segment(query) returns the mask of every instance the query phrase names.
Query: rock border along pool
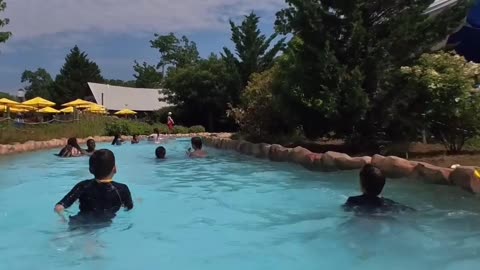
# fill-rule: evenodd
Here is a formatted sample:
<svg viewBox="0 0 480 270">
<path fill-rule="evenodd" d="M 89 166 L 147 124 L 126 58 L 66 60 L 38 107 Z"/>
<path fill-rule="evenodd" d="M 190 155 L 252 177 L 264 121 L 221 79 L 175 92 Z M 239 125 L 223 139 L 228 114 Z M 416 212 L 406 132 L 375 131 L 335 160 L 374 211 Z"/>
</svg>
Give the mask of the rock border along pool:
<svg viewBox="0 0 480 270">
<path fill-rule="evenodd" d="M 66 145 L 67 141 L 67 138 L 62 138 L 60 139 L 53 139 L 45 141 L 28 141 L 24 143 L 0 144 L 0 156 L 41 150 L 57 148 L 60 148 Z M 111 142 L 114 136 L 91 136 L 93 137 L 81 138 L 77 138 L 78 144 L 85 144 L 88 139 L 94 139 L 97 143 L 102 142 Z M 169 137 L 180 138 L 196 136 L 209 136 L 209 133 L 193 133 L 191 134 L 181 134 L 167 135 L 164 137 Z M 132 136 L 123 136 L 121 137 L 127 140 L 131 140 Z M 142 139 L 146 139 L 146 135 L 141 135 L 143 136 L 138 136 Z"/>
<path fill-rule="evenodd" d="M 433 184 L 458 186 L 472 193 L 480 193 L 480 179 L 475 176 L 475 171 L 478 167 L 468 167 L 460 166 L 453 169 L 435 166 L 427 163 L 412 161 L 393 156 L 383 156 L 379 155 L 359 157 L 352 157 L 346 154 L 336 152 L 314 153 L 302 147 L 288 148 L 275 144 L 272 145 L 264 143 L 255 144 L 247 141 L 230 139 L 229 136 L 213 135 L 203 135 L 204 144 L 211 147 L 227 150 L 233 150 L 243 154 L 266 159 L 276 162 L 289 162 L 298 164 L 310 170 L 323 172 L 345 170 L 356 170 L 361 168 L 366 164 L 371 164 L 377 167 L 389 178 L 405 178 L 414 179 Z"/>
</svg>

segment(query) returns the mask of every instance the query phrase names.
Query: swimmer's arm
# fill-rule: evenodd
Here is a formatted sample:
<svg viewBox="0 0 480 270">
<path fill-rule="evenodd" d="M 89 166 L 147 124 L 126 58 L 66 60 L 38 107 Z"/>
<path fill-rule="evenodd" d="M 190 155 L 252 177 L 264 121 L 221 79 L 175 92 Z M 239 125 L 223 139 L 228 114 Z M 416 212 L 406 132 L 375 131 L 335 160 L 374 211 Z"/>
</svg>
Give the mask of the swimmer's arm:
<svg viewBox="0 0 480 270">
<path fill-rule="evenodd" d="M 55 208 L 55 212 L 60 213 L 64 211 L 64 209 L 68 208 L 79 198 L 82 193 L 84 189 L 85 183 L 85 181 L 82 181 L 74 186 L 71 191 L 64 196 L 56 205 Z M 88 180 L 86 181 L 91 181 L 89 180 Z"/>
<path fill-rule="evenodd" d="M 125 197 L 123 201 L 124 201 L 124 208 L 128 211 L 132 209 L 133 207 L 133 202 L 130 191 L 128 187 L 129 186 L 125 186 L 125 192 L 124 190 Z"/>
</svg>

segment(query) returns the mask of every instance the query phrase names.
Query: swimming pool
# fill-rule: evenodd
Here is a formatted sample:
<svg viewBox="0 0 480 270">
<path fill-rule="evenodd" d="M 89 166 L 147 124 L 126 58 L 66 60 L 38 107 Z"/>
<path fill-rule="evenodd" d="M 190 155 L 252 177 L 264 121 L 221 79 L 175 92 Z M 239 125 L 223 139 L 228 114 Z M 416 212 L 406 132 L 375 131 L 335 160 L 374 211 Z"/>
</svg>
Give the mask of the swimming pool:
<svg viewBox="0 0 480 270">
<path fill-rule="evenodd" d="M 387 181 L 385 196 L 416 208 L 418 212 L 369 219 L 342 212 L 340 206 L 349 195 L 358 195 L 357 176 L 352 172 L 322 173 L 310 172 L 292 164 L 277 163 L 210 149 L 211 157 L 203 160 L 188 160 L 184 155 L 188 140 L 177 140 L 166 145 L 168 161 L 159 162 L 153 158 L 155 145 L 144 142 L 138 145 L 127 144 L 122 146 L 99 145 L 113 150 L 117 157 L 118 173 L 115 180 L 129 184 L 135 203 L 135 209 L 130 213 L 120 211 L 112 226 L 89 232 L 70 232 L 53 211 L 53 206 L 77 181 L 89 178 L 87 158 L 60 159 L 54 156 L 55 150 L 0 157 L 0 269 L 112 269 L 116 270 L 129 269 L 288 269 L 476 269 L 480 262 L 480 200 L 456 188 L 421 184 L 403 180 Z M 70 210 L 75 214 L 78 208 L 76 203 Z"/>
</svg>

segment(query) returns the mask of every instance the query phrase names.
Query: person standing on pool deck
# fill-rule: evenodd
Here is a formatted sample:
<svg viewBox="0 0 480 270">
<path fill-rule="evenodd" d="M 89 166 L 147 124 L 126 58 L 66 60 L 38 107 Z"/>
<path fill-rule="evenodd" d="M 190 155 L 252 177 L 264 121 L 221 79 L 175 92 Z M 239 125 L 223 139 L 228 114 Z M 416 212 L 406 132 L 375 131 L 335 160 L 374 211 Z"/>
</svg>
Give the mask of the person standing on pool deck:
<svg viewBox="0 0 480 270">
<path fill-rule="evenodd" d="M 172 113 L 170 112 L 168 112 L 167 123 L 169 131 L 172 135 L 174 128 L 175 123 L 172 117 Z"/>
<path fill-rule="evenodd" d="M 65 209 L 70 207 L 75 201 L 79 200 L 79 213 L 75 216 L 70 216 L 70 225 L 88 224 L 109 223 L 116 216 L 116 212 L 123 206 L 127 211 L 133 209 L 133 203 L 130 191 L 127 185 L 113 181 L 112 178 L 116 173 L 115 157 L 112 151 L 106 149 L 102 149 L 94 152 L 89 161 L 89 171 L 94 175 L 94 179 L 82 181 L 75 185 L 71 191 L 62 199 L 57 203 L 54 210 L 64 218 L 63 214 Z"/>
<path fill-rule="evenodd" d="M 191 139 L 191 143 L 193 150 L 193 152 L 191 148 L 189 148 L 187 153 L 189 157 L 194 158 L 203 158 L 207 157 L 207 152 L 203 150 L 202 151 L 203 144 L 202 146 L 202 141 L 200 137 L 194 137 Z"/>
<path fill-rule="evenodd" d="M 407 210 L 413 210 L 411 207 L 404 206 L 389 199 L 385 198 L 379 196 L 383 190 L 386 180 L 386 179 L 381 170 L 368 163 L 360 170 L 360 184 L 363 195 L 351 197 L 350 196 L 343 206 L 346 211 L 367 212 L 395 212 Z"/>
</svg>

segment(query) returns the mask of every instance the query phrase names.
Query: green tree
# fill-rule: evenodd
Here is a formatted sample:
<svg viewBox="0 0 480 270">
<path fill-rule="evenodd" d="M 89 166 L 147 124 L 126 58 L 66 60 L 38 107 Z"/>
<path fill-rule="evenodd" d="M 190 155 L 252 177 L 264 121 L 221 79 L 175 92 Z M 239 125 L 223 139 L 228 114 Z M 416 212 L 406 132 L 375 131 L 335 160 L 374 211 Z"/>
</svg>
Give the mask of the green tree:
<svg viewBox="0 0 480 270">
<path fill-rule="evenodd" d="M 26 92 L 24 96 L 28 99 L 33 98 L 39 96 L 49 100 L 53 98 L 52 93 L 54 85 L 54 82 L 51 76 L 44 68 L 39 68 L 35 71 L 26 70 L 22 73 L 21 80 L 22 83 L 28 83 L 28 85 L 24 88 Z"/>
<path fill-rule="evenodd" d="M 3 92 L 0 92 L 0 99 L 2 98 L 6 98 L 12 100 L 14 100 L 15 102 L 16 98 L 11 95 L 11 94 Z"/>
<path fill-rule="evenodd" d="M 409 64 L 420 55 L 430 49 L 461 23 L 465 14 L 467 0 L 461 0 L 454 6 L 435 17 L 423 13 L 435 0 L 418 0 L 412 1 L 394 0 L 390 1 L 372 0 L 343 0 L 339 1 L 317 0 L 287 0 L 288 7 L 277 13 L 276 29 L 283 34 L 293 34 L 295 38 L 290 45 L 287 69 L 289 73 L 284 75 L 288 80 L 287 86 L 279 93 L 289 102 L 292 113 L 297 114 L 301 120 L 306 134 L 310 137 L 324 136 L 330 130 L 338 134 L 363 134 L 371 138 L 378 129 L 384 113 L 380 108 L 389 101 L 383 98 L 390 91 L 399 91 L 399 85 L 392 85 L 392 78 L 398 71 L 400 66 Z"/>
<path fill-rule="evenodd" d="M 134 70 L 137 73 L 134 76 L 136 80 L 135 83 L 135 87 L 142 88 L 160 88 L 162 83 L 163 76 L 162 73 L 158 72 L 156 67 L 152 65 L 148 65 L 145 61 L 141 66 L 137 61 L 135 61 Z"/>
<path fill-rule="evenodd" d="M 159 63 L 156 68 L 162 68 L 162 74 L 165 75 L 167 67 L 171 66 L 181 68 L 195 63 L 200 59 L 197 47 L 195 43 L 189 40 L 186 36 L 182 36 L 180 39 L 176 37 L 174 33 L 170 33 L 167 35 L 154 34 L 155 39 L 150 41 L 151 47 L 158 50 L 160 53 L 160 59 Z"/>
<path fill-rule="evenodd" d="M 130 87 L 135 87 L 136 81 L 134 80 L 125 81 L 117 79 L 107 79 L 103 82 L 105 83 L 113 86 Z"/>
<path fill-rule="evenodd" d="M 244 19 L 240 25 L 236 25 L 233 21 L 230 20 L 231 32 L 231 39 L 235 46 L 235 54 L 225 47 L 223 48 L 224 52 L 222 56 L 227 63 L 235 67 L 240 77 L 240 88 L 243 89 L 247 84 L 250 78 L 253 73 L 260 73 L 272 67 L 274 63 L 274 59 L 284 47 L 285 38 L 284 37 L 272 44 L 279 34 L 273 34 L 267 38 L 266 36 L 262 34 L 258 26 L 260 18 L 252 12 L 247 16 L 244 17 Z"/>
<path fill-rule="evenodd" d="M 11 32 L 0 32 L 0 43 L 4 43 L 5 42 L 9 39 L 12 34 Z M 9 24 L 9 19 L 7 18 L 3 18 L 5 19 L 0 18 L 0 29 L 4 27 Z M 3 1 L 5 0 L 0 0 L 0 12 L 3 12 L 6 8 L 7 4 Z"/>
<path fill-rule="evenodd" d="M 177 68 L 171 71 L 165 80 L 165 89 L 164 93 L 168 102 L 177 106 L 178 109 L 182 111 L 185 116 L 186 125 L 199 124 L 206 126 L 211 130 L 218 130 L 218 124 L 226 118 L 227 104 L 232 102 L 232 95 L 228 73 L 225 62 L 212 54 L 208 59 L 201 59 L 197 64 L 191 65 L 181 68 Z"/>
<path fill-rule="evenodd" d="M 421 110 L 413 105 L 409 106 L 403 111 L 413 118 L 420 118 L 423 114 L 426 125 L 439 141 L 443 143 L 447 149 L 453 152 L 457 152 L 461 150 L 466 140 L 480 134 L 480 96 L 475 87 L 478 83 L 480 78 L 480 65 L 468 62 L 460 56 L 444 52 L 435 54 L 425 54 L 421 56 L 416 65 L 409 67 L 402 67 L 402 72 L 405 76 L 407 83 L 402 98 L 410 104 L 423 104 Z"/>
<path fill-rule="evenodd" d="M 251 79 L 241 96 L 241 105 L 235 108 L 231 108 L 228 112 L 228 115 L 234 118 L 235 122 L 239 125 L 241 131 L 249 141 L 258 142 L 267 140 L 272 143 L 276 139 L 285 135 L 291 135 L 295 128 L 295 125 L 288 121 L 289 117 L 283 114 L 282 108 L 276 97 L 273 93 L 278 84 L 281 80 L 280 66 L 276 65 L 274 67 L 261 73 L 256 73 L 252 74 Z"/>
<path fill-rule="evenodd" d="M 88 59 L 88 55 L 84 52 L 81 52 L 77 45 L 75 46 L 65 58 L 65 63 L 61 69 L 55 80 L 55 89 L 54 98 L 57 103 L 63 103 L 79 98 L 85 98 L 92 95 L 87 82 L 100 83 L 104 82 L 100 69 L 96 63 Z"/>
</svg>

